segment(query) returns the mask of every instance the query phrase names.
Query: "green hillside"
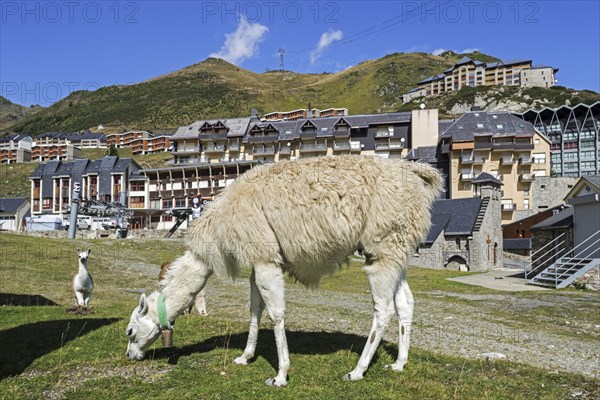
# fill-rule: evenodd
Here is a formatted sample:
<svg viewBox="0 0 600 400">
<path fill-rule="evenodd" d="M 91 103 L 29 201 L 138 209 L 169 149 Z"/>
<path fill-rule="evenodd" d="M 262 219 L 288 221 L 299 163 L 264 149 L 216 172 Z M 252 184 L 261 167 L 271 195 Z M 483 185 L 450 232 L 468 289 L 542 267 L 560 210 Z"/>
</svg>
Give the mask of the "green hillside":
<svg viewBox="0 0 600 400">
<path fill-rule="evenodd" d="M 92 92 L 82 91 L 74 92 L 65 99 L 14 124 L 11 129 L 17 132 L 35 134 L 50 131 L 78 131 L 103 125 L 108 133 L 125 129 L 172 130 L 201 118 L 247 116 L 254 107 L 261 114 L 277 110 L 288 110 L 307 107 L 309 103 L 315 108 L 346 107 L 353 114 L 404 110 L 415 108 L 418 104 L 403 105 L 400 97 L 421 79 L 443 71 L 464 56 L 488 62 L 499 59 L 477 52 L 460 55 L 449 51 L 437 56 L 424 53 L 394 53 L 378 59 L 366 61 L 338 73 L 306 74 L 273 71 L 259 74 L 228 63 L 220 59 L 211 58 L 175 72 L 133 85 L 104 87 Z M 561 87 L 549 89 L 533 88 L 528 92 L 529 100 L 518 91 L 502 93 L 503 99 L 508 101 L 513 108 L 526 108 L 537 99 L 548 99 L 543 105 L 556 106 L 563 105 L 565 100 L 598 99 L 600 95 L 593 92 L 582 93 Z M 431 100 L 431 105 L 439 107 L 442 113 L 449 113 L 457 103 L 468 102 L 475 97 L 469 89 Z M 488 95 L 490 88 L 474 88 L 485 91 Z"/>
<path fill-rule="evenodd" d="M 27 107 L 17 104 L 13 103 L 4 97 L 0 96 L 0 131 L 7 130 L 13 125 L 24 119 L 28 116 L 33 114 L 43 109 L 41 106 L 34 105 L 36 106 Z"/>
</svg>

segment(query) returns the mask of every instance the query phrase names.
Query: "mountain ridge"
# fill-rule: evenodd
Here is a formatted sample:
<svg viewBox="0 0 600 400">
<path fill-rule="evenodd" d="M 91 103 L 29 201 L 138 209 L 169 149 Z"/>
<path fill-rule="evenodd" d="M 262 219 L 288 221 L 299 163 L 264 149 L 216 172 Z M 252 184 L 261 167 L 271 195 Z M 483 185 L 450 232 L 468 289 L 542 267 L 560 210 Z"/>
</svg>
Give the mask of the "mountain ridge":
<svg viewBox="0 0 600 400">
<path fill-rule="evenodd" d="M 499 93 L 496 86 L 468 88 L 449 94 L 402 104 L 401 95 L 411 89 L 421 79 L 441 72 L 465 56 L 487 62 L 499 61 L 497 57 L 478 52 L 459 54 L 449 51 L 436 56 L 425 53 L 393 53 L 377 59 L 366 60 L 352 67 L 336 73 L 305 74 L 290 71 L 257 73 L 216 58 L 210 58 L 175 71 L 129 85 L 103 87 L 93 91 L 78 91 L 50 106 L 11 124 L 10 131 L 37 134 L 49 131 L 79 131 L 104 125 L 107 132 L 137 129 L 167 131 L 203 118 L 225 118 L 249 115 L 253 107 L 261 114 L 307 107 L 309 102 L 313 108 L 346 107 L 351 114 L 412 110 L 422 102 L 429 106 L 439 108 L 442 115 L 468 108 L 469 103 L 502 106 L 518 111 L 533 104 L 561 106 L 565 101 L 600 100 L 600 95 L 591 91 L 576 91 L 562 87 L 534 90 L 526 93 L 508 87 Z M 489 95 L 502 101 L 489 101 L 484 98 Z M 539 96 L 549 101 L 534 103 Z"/>
</svg>

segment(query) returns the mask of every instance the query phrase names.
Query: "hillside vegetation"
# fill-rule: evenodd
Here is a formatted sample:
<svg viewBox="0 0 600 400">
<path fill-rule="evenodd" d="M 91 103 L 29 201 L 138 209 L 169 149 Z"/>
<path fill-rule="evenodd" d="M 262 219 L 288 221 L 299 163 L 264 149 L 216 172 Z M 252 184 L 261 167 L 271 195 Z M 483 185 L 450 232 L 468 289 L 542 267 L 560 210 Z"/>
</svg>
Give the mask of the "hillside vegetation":
<svg viewBox="0 0 600 400">
<path fill-rule="evenodd" d="M 51 106 L 15 123 L 10 130 L 34 134 L 50 131 L 77 131 L 103 124 L 108 132 L 126 129 L 173 130 L 201 118 L 247 116 L 254 107 L 261 114 L 277 110 L 288 110 L 307 107 L 309 103 L 315 108 L 346 107 L 353 114 L 406 110 L 416 107 L 418 102 L 402 105 L 401 96 L 423 78 L 443 71 L 464 56 L 485 61 L 495 61 L 499 59 L 479 52 L 464 54 L 446 52 L 439 56 L 423 53 L 394 53 L 378 59 L 366 61 L 338 73 L 306 74 L 273 71 L 259 74 L 228 63 L 220 59 L 211 58 L 183 69 L 133 85 L 104 87 L 92 92 L 78 91 Z M 442 113 L 451 113 L 457 104 L 468 105 L 475 102 L 474 94 L 484 93 L 484 99 L 477 102 L 508 107 L 512 110 L 520 111 L 532 105 L 559 106 L 567 101 L 600 101 L 600 94 L 590 91 L 578 92 L 562 87 L 547 89 L 537 88 L 522 90 L 514 87 L 491 95 L 496 88 L 466 88 L 450 95 L 427 100 L 428 105 L 440 108 Z"/>
<path fill-rule="evenodd" d="M 26 107 L 18 104 L 13 103 L 4 97 L 0 96 L 0 130 L 8 130 L 13 125 L 31 115 L 43 109 L 43 107 L 36 105 L 30 107 Z"/>
</svg>

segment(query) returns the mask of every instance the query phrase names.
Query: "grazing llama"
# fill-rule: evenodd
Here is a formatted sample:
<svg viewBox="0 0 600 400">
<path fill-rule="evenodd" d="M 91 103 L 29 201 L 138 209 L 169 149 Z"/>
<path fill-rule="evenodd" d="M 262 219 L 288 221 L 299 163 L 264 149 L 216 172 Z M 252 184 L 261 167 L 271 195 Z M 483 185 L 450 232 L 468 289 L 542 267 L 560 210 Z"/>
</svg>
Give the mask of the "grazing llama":
<svg viewBox="0 0 600 400">
<path fill-rule="evenodd" d="M 77 306 L 88 306 L 92 291 L 94 286 L 92 278 L 88 271 L 88 259 L 91 252 L 91 248 L 84 252 L 77 248 L 79 269 L 73 280 L 72 285 L 77 301 Z"/>
<path fill-rule="evenodd" d="M 202 289 L 196 296 L 193 304 L 189 306 L 185 313 L 191 314 L 194 306 L 199 315 L 204 316 L 209 316 L 206 307 L 206 302 L 205 289 Z M 159 284 L 164 278 L 165 274 L 171 266 L 171 262 L 166 262 L 161 265 L 159 276 Z"/>
<path fill-rule="evenodd" d="M 354 370 L 344 376 L 344 380 L 361 380 L 379 344 L 387 324 L 395 313 L 399 319 L 398 359 L 388 368 L 401 372 L 407 362 L 414 300 L 406 280 L 408 256 L 425 237 L 430 227 L 430 206 L 442 189 L 440 173 L 426 164 L 390 159 L 350 155 L 285 161 L 254 168 L 225 189 L 190 228 L 188 234 L 188 251 L 174 262 L 166 274 L 159 291 L 146 296 L 142 294 L 132 314 L 126 333 L 130 338 L 125 356 L 133 360 L 141 360 L 149 346 L 161 335 L 161 328 L 169 328 L 177 316 L 181 315 L 212 274 L 235 277 L 241 267 L 252 268 L 250 279 L 250 308 L 251 314 L 248 340 L 243 354 L 233 361 L 244 366 L 254 357 L 262 312 L 265 308 L 273 324 L 278 357 L 278 373 L 264 382 L 270 386 L 286 386 L 290 361 L 284 326 L 285 303 L 284 294 L 284 274 L 310 287 L 316 287 L 323 276 L 332 274 L 358 249 L 366 255 L 365 269 L 369 280 L 374 308 L 372 325 L 363 351 Z"/>
</svg>

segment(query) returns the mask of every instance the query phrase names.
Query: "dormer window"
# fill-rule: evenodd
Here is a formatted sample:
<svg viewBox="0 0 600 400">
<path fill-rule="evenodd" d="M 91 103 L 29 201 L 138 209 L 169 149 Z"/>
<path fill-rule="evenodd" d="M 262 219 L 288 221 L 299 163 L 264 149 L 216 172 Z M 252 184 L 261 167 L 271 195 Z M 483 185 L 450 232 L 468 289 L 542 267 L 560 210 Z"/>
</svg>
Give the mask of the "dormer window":
<svg viewBox="0 0 600 400">
<path fill-rule="evenodd" d="M 493 120 L 494 119 L 497 119 L 497 115 L 492 115 Z"/>
<path fill-rule="evenodd" d="M 498 129 L 503 129 L 503 125 L 501 124 L 497 124 L 496 127 Z"/>
<path fill-rule="evenodd" d="M 484 128 L 484 124 L 482 123 L 477 123 L 477 127 L 478 129 L 482 129 Z"/>
</svg>

